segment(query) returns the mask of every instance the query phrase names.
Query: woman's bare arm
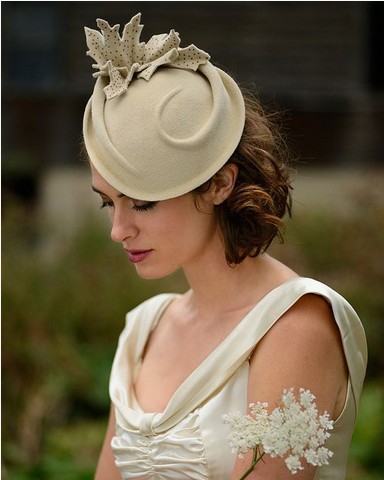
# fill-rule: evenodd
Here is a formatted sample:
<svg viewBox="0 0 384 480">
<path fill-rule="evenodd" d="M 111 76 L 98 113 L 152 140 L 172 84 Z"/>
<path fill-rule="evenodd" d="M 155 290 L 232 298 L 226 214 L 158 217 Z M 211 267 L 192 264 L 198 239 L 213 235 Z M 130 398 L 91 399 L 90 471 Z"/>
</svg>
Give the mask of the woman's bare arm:
<svg viewBox="0 0 384 480">
<path fill-rule="evenodd" d="M 326 410 L 334 420 L 341 412 L 346 394 L 348 375 L 340 336 L 331 309 L 325 300 L 316 295 L 305 295 L 277 322 L 259 343 L 251 359 L 248 392 L 248 403 L 268 402 L 270 409 L 274 409 L 279 400 L 284 389 L 294 387 L 296 392 L 301 388 L 309 389 L 316 397 L 316 402 L 320 413 Z M 285 465 L 284 460 L 279 458 L 273 459 L 266 454 L 246 480 L 292 480 L 292 475 Z M 237 460 L 232 479 L 239 479 L 251 464 L 252 452 Z M 316 471 L 315 467 L 306 464 L 304 469 L 295 475 L 295 480 L 313 480 Z"/>
<path fill-rule="evenodd" d="M 106 434 L 101 452 L 98 463 L 97 468 L 95 475 L 94 480 L 121 480 L 121 477 L 115 465 L 114 458 L 111 448 L 111 441 L 115 433 L 115 415 L 113 406 L 111 406 L 108 425 Z"/>
</svg>

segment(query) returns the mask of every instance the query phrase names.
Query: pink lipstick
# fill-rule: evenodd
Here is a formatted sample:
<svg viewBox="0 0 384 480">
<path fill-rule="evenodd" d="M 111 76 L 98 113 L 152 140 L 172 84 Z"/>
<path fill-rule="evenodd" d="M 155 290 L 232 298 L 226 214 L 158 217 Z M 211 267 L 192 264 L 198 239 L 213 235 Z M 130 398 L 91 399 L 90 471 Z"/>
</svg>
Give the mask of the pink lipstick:
<svg viewBox="0 0 384 480">
<path fill-rule="evenodd" d="M 127 250 L 129 260 L 133 263 L 137 263 L 141 262 L 147 258 L 153 250 Z"/>
</svg>

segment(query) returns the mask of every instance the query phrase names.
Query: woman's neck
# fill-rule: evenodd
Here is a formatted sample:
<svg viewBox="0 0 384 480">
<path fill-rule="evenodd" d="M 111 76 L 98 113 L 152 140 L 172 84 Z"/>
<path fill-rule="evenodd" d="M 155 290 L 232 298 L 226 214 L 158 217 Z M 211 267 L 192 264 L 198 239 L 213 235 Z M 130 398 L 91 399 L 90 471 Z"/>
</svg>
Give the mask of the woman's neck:
<svg viewBox="0 0 384 480">
<path fill-rule="evenodd" d="M 262 254 L 255 258 L 247 257 L 241 264 L 230 267 L 223 256 L 212 257 L 203 266 L 199 265 L 185 270 L 185 274 L 191 289 L 188 293 L 188 298 L 191 308 L 205 315 L 215 315 L 243 309 L 256 304 L 259 300 L 271 290 L 289 278 L 295 276 L 295 273 L 268 255 Z"/>
</svg>

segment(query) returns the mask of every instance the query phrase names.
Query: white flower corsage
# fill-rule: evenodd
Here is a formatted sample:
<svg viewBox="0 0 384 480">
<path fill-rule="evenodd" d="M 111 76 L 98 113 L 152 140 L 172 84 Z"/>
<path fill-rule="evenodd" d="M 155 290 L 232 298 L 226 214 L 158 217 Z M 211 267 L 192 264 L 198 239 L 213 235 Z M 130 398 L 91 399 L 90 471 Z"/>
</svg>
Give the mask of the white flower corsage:
<svg viewBox="0 0 384 480">
<path fill-rule="evenodd" d="M 253 455 L 251 466 L 239 480 L 245 479 L 251 472 L 257 463 L 267 454 L 273 457 L 284 457 L 287 468 L 294 474 L 303 469 L 301 462 L 303 458 L 309 463 L 316 466 L 326 465 L 333 452 L 323 446 L 330 435 L 329 430 L 333 430 L 333 422 L 326 411 L 319 416 L 314 395 L 308 390 L 300 389 L 298 400 L 294 394 L 294 388 L 284 390 L 281 400 L 283 404 L 275 408 L 270 414 L 267 410 L 268 404 L 262 403 L 250 404 L 250 414 L 244 415 L 238 412 L 222 415 L 223 421 L 230 426 L 230 432 L 227 438 L 232 451 L 240 456 L 252 449 Z"/>
</svg>

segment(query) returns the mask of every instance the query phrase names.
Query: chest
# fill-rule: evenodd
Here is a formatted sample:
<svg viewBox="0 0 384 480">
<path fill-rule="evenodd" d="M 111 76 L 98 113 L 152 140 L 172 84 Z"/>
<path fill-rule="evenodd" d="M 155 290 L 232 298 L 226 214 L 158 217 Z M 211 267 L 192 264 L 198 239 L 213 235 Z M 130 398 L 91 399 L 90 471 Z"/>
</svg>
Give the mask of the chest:
<svg viewBox="0 0 384 480">
<path fill-rule="evenodd" d="M 213 325 L 190 325 L 180 324 L 164 319 L 159 327 L 155 329 L 149 338 L 143 353 L 142 359 L 135 382 L 135 394 L 138 402 L 143 410 L 149 412 L 163 412 L 171 398 L 180 386 L 199 368 L 204 368 L 204 362 L 227 337 L 236 324 L 238 320 L 223 321 L 220 327 Z"/>
</svg>

